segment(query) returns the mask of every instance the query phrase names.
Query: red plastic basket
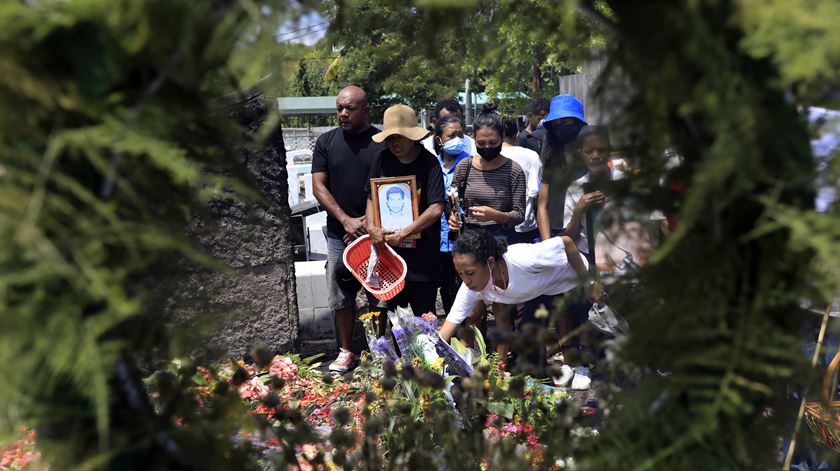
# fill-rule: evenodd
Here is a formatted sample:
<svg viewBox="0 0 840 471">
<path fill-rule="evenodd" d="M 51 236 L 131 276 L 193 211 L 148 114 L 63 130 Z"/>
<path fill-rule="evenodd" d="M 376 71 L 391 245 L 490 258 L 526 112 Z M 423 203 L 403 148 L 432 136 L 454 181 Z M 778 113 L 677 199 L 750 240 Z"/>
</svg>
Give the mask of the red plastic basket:
<svg viewBox="0 0 840 471">
<path fill-rule="evenodd" d="M 356 277 L 366 290 L 370 291 L 377 299 L 384 301 L 392 299 L 404 288 L 407 271 L 406 261 L 401 257 L 387 244 L 381 244 L 387 250 L 379 250 L 379 257 L 378 270 L 382 286 L 378 289 L 373 289 L 365 282 L 368 272 L 368 263 L 371 252 L 370 235 L 364 235 L 348 245 L 343 254 L 344 263 L 351 273 Z"/>
</svg>

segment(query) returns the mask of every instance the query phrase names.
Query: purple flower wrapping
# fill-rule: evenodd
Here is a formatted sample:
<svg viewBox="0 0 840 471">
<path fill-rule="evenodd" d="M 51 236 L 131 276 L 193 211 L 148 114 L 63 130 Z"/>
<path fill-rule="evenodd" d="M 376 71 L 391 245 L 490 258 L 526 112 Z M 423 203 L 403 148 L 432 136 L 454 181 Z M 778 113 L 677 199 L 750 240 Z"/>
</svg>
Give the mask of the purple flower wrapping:
<svg viewBox="0 0 840 471">
<path fill-rule="evenodd" d="M 410 338 L 407 330 L 401 326 L 397 325 L 392 327 L 392 332 L 397 342 L 401 357 L 405 360 L 410 360 L 414 355 L 411 346 L 411 338 Z"/>
<path fill-rule="evenodd" d="M 451 373 L 464 378 L 471 376 L 473 369 L 459 354 L 438 335 L 436 339 L 436 344 L 435 346 L 438 354 L 445 359 Z"/>
<path fill-rule="evenodd" d="M 415 335 L 421 334 L 428 334 L 430 335 L 436 333 L 435 326 L 430 323 L 430 322 L 423 319 L 414 317 L 406 318 L 400 320 L 405 324 L 405 328 Z"/>
<path fill-rule="evenodd" d="M 391 345 L 388 341 L 384 335 L 372 341 L 371 348 L 378 353 L 382 355 L 387 359 L 392 361 L 396 361 L 398 357 L 396 353 Z"/>
<path fill-rule="evenodd" d="M 436 340 L 435 348 L 439 356 L 444 357 L 451 373 L 461 377 L 470 377 L 474 369 L 466 361 L 445 342 L 441 339 L 434 326 L 428 321 L 421 318 L 405 316 L 400 318 L 400 322 L 404 327 L 397 326 L 393 330 L 401 351 L 404 351 L 400 338 L 397 334 L 397 328 L 404 335 L 405 335 L 407 346 L 405 351 L 410 351 L 411 340 L 419 334 L 427 334 Z"/>
</svg>

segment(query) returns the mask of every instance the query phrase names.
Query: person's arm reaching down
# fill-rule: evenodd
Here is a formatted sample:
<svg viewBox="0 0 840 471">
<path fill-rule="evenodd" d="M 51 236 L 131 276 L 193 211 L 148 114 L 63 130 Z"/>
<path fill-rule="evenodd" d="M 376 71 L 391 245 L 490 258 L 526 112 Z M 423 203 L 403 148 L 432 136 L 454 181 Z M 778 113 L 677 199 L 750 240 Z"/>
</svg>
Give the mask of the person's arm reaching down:
<svg viewBox="0 0 840 471">
<path fill-rule="evenodd" d="M 590 301 L 596 302 L 600 300 L 603 295 L 603 288 L 599 283 L 592 279 L 588 271 L 587 266 L 574 241 L 569 237 L 564 235 L 560 237 L 563 242 L 569 264 L 574 270 L 586 288 L 587 292 L 587 296 Z"/>
<path fill-rule="evenodd" d="M 481 297 L 476 293 L 470 290 L 466 285 L 462 284 L 459 289 L 452 307 L 445 320 L 439 330 L 439 334 L 444 340 L 448 342 L 454 334 L 460 324 L 469 317 L 470 313 L 477 303 L 481 301 Z"/>
</svg>

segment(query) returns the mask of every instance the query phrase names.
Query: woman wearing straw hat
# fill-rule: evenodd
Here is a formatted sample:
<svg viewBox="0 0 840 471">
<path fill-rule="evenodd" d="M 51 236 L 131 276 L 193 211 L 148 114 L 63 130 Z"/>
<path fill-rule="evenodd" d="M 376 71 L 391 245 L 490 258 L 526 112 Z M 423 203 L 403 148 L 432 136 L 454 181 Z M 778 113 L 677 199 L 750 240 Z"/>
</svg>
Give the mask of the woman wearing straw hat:
<svg viewBox="0 0 840 471">
<path fill-rule="evenodd" d="M 419 216 L 406 226 L 396 230 L 383 229 L 374 225 L 376 219 L 371 198 L 379 195 L 371 195 L 369 185 L 365 190 L 368 194 L 367 212 L 368 230 L 374 244 L 389 243 L 406 262 L 407 270 L 405 289 L 389 302 L 389 307 L 410 305 L 415 314 L 434 312 L 439 271 L 440 220 L 444 205 L 443 175 L 436 157 L 425 149 L 420 141 L 428 135 L 428 131 L 418 126 L 416 114 L 412 108 L 404 105 L 393 105 L 384 112 L 384 131 L 372 136 L 374 142 L 384 142 L 388 145 L 375 157 L 371 167 L 370 178 L 415 176 Z M 411 244 L 403 243 L 412 235 L 421 235 Z"/>
</svg>

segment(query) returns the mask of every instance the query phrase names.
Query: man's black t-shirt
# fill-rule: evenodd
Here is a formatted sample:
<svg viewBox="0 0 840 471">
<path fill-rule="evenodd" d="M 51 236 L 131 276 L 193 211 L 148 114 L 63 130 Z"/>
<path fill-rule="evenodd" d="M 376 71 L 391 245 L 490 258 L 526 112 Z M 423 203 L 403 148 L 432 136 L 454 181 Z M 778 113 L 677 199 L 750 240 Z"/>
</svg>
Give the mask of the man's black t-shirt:
<svg viewBox="0 0 840 471">
<path fill-rule="evenodd" d="M 368 186 L 368 178 L 371 164 L 375 156 L 384 146 L 372 141 L 371 137 L 381 131 L 373 126 L 358 134 L 347 134 L 340 127 L 318 136 L 314 149 L 311 169 L 312 173 L 321 172 L 327 173 L 327 187 L 342 210 L 350 217 L 362 217 L 366 210 L 366 197 L 362 189 Z M 328 214 L 327 219 L 327 235 L 332 238 L 341 239 L 345 234 L 343 226 L 337 219 Z"/>
<path fill-rule="evenodd" d="M 422 148 L 417 158 L 409 164 L 402 164 L 386 147 L 378 155 L 371 166 L 369 178 L 409 176 L 414 175 L 416 179 L 416 186 L 418 194 L 418 216 L 422 214 L 430 205 L 444 202 L 443 176 L 439 162 L 435 156 Z M 396 247 L 395 251 L 405 259 L 408 268 L 407 281 L 437 281 L 439 277 L 440 231 L 440 217 L 433 224 L 421 232 L 421 238 L 416 240 L 416 248 L 406 248 Z M 365 192 L 370 197 L 370 189 L 368 185 Z"/>
<path fill-rule="evenodd" d="M 520 134 L 519 142 L 519 146 L 530 149 L 540 154 L 542 142 L 543 142 L 545 132 L 545 128 L 541 125 L 536 128 L 533 133 L 529 133 L 523 130 Z"/>
</svg>

